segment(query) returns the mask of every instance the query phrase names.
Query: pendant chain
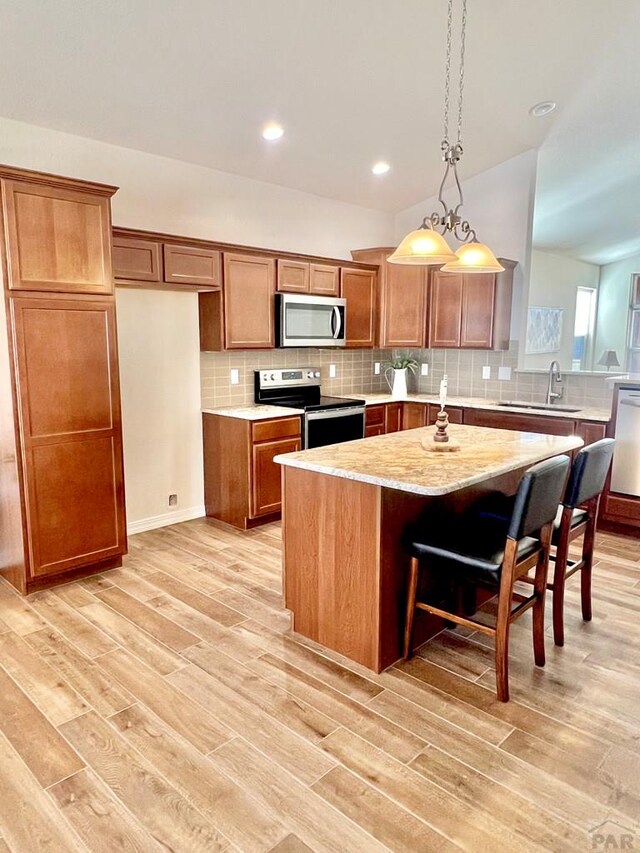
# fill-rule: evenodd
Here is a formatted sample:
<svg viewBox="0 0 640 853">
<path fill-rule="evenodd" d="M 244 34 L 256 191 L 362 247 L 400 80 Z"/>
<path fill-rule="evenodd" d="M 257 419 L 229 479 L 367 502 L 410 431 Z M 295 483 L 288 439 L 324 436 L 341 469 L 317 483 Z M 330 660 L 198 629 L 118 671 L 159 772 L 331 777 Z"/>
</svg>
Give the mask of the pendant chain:
<svg viewBox="0 0 640 853">
<path fill-rule="evenodd" d="M 443 141 L 448 144 L 442 148 L 448 148 L 449 130 L 450 88 L 452 41 L 453 17 L 453 0 L 448 0 L 447 19 L 447 31 L 445 77 L 444 117 L 443 136 Z M 457 144 L 461 145 L 463 96 L 464 88 L 465 42 L 467 14 L 467 0 L 462 0 L 462 16 L 459 73 L 458 108 L 457 125 Z"/>
</svg>

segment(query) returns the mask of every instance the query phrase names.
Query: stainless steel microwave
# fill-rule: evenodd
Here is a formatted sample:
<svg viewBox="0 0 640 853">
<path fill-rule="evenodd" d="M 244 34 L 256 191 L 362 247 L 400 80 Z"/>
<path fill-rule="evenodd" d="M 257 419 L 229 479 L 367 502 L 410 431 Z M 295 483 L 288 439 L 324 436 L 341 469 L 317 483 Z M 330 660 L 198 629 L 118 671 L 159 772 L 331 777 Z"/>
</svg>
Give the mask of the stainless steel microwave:
<svg viewBox="0 0 640 853">
<path fill-rule="evenodd" d="M 344 298 L 325 297 L 287 293 L 276 294 L 276 339 L 279 347 L 344 347 L 346 343 L 346 302 Z"/>
</svg>

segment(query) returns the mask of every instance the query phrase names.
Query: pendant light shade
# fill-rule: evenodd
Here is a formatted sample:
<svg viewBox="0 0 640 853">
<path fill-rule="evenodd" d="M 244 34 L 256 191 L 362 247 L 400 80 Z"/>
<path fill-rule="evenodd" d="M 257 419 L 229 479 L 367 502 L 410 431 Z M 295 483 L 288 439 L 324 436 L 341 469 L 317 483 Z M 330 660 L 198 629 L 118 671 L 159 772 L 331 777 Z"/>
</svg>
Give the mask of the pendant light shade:
<svg viewBox="0 0 640 853">
<path fill-rule="evenodd" d="M 463 245 L 455 252 L 456 259 L 447 263 L 442 267 L 442 271 L 451 272 L 478 273 L 502 272 L 504 269 L 487 245 L 474 241 Z"/>
<path fill-rule="evenodd" d="M 387 260 L 391 263 L 411 265 L 441 265 L 448 262 L 454 262 L 456 257 L 441 234 L 435 231 L 428 225 L 424 225 L 411 232 L 405 237 L 397 248 Z"/>
</svg>

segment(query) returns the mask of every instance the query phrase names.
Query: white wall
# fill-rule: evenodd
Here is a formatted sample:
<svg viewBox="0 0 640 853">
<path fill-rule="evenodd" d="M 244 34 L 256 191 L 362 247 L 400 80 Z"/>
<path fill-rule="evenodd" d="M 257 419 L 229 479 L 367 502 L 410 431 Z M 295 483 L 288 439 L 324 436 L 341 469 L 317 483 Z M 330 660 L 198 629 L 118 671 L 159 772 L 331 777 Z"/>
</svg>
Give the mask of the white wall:
<svg viewBox="0 0 640 853">
<path fill-rule="evenodd" d="M 389 244 L 393 238 L 393 216 L 181 162 L 0 118 L 0 163 L 112 184 L 121 187 L 112 202 L 114 224 L 277 249 L 348 258 L 351 248 Z M 121 369 L 128 523 L 134 531 L 202 513 L 202 459 L 197 331 L 197 300 L 194 294 L 177 295 L 119 291 L 117 300 Z M 179 515 L 170 513 L 166 504 L 169 491 L 179 494 Z"/>
<path fill-rule="evenodd" d="M 552 359 L 558 360 L 562 369 L 569 372 L 572 368 L 573 333 L 574 331 L 577 287 L 585 287 L 598 288 L 600 269 L 597 265 L 584 262 L 566 256 L 540 250 L 533 249 L 531 259 L 529 294 L 528 302 L 530 306 L 559 308 L 563 309 L 562 335 L 560 351 L 555 353 L 524 354 L 523 366 L 529 369 L 547 369 Z"/>
<path fill-rule="evenodd" d="M 462 210 L 463 215 L 477 232 L 478 239 L 490 246 L 497 256 L 519 261 L 514 276 L 514 293 L 511 338 L 518 340 L 521 335 L 525 303 L 524 292 L 529 273 L 533 207 L 536 177 L 537 151 L 529 150 L 467 180 L 464 176 L 464 158 L 460 165 L 460 174 L 465 203 Z M 411 230 L 418 227 L 424 217 L 434 211 L 442 212 L 435 196 L 397 214 L 395 218 L 395 236 L 397 242 Z M 455 198 L 450 187 L 445 193 L 445 201 L 450 202 Z M 455 250 L 459 244 L 450 239 L 450 243 Z"/>
<path fill-rule="evenodd" d="M 595 355 L 597 360 L 607 348 L 616 350 L 621 366 L 625 366 L 628 326 L 628 310 L 630 302 L 631 274 L 640 273 L 640 255 L 636 254 L 626 259 L 601 266 L 599 300 L 596 329 Z"/>
</svg>

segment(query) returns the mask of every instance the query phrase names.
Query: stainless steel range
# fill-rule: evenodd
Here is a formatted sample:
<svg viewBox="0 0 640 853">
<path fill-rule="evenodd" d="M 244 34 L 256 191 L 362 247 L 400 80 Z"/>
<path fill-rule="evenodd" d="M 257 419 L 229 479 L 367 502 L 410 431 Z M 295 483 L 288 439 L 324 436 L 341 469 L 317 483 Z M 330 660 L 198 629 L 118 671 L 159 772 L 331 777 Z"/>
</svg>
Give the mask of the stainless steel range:
<svg viewBox="0 0 640 853">
<path fill-rule="evenodd" d="M 365 410 L 364 400 L 325 396 L 321 394 L 320 368 L 307 367 L 291 369 L 273 369 L 254 371 L 254 399 L 256 403 L 303 409 L 304 413 L 302 417 L 302 443 L 304 448 L 310 448 L 364 438 Z"/>
</svg>

